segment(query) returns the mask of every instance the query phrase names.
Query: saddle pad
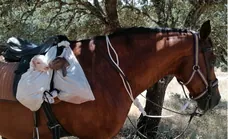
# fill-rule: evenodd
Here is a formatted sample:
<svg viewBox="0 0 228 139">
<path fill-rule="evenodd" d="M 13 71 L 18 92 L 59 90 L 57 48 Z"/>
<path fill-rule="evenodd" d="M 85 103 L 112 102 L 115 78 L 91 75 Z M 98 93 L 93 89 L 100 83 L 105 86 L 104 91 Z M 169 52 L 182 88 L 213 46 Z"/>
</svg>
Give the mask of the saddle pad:
<svg viewBox="0 0 228 139">
<path fill-rule="evenodd" d="M 14 75 L 15 77 L 14 71 L 17 69 L 18 63 L 5 63 L 0 61 L 0 100 L 6 100 L 13 101 L 17 101 L 13 94 L 13 89 Z"/>
</svg>

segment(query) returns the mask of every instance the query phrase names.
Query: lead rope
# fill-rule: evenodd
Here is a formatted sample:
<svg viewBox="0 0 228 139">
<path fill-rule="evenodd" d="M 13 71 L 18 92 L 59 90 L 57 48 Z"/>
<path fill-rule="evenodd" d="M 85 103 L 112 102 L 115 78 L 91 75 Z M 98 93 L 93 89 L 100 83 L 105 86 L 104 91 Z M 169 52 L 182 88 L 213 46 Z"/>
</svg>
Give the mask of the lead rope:
<svg viewBox="0 0 228 139">
<path fill-rule="evenodd" d="M 197 113 L 196 112 L 197 108 L 195 108 L 194 112 L 191 114 L 187 125 L 181 133 L 174 138 L 175 139 L 177 139 L 183 135 L 189 127 L 190 124 L 193 118 Z"/>
<path fill-rule="evenodd" d="M 187 125 L 184 129 L 179 135 L 174 138 L 174 139 L 178 139 L 180 137 L 185 133 L 189 126 L 194 116 L 199 116 L 199 117 L 203 115 L 199 113 L 197 113 L 197 109 L 199 108 L 196 107 L 193 113 L 189 114 L 190 113 L 182 113 L 175 111 L 172 110 L 165 107 L 161 106 L 154 102 L 146 98 L 144 95 L 140 94 L 143 98 L 144 98 L 149 102 L 158 107 L 174 113 L 185 116 L 190 116 L 189 120 Z M 138 130 L 133 124 L 134 123 L 130 120 L 129 116 L 128 119 L 131 123 L 135 129 L 140 135 L 141 136 L 147 139 L 147 137 L 139 131 Z"/>
<path fill-rule="evenodd" d="M 171 117 L 174 115 L 162 116 L 157 116 L 151 115 L 147 115 L 138 99 L 139 98 L 136 98 L 134 99 L 131 87 L 129 83 L 124 77 L 125 75 L 121 68 L 119 66 L 119 62 L 118 55 L 112 45 L 107 35 L 106 36 L 106 44 L 109 57 L 113 63 L 118 69 L 120 73 L 119 74 L 119 75 L 121 78 L 124 85 L 125 89 L 127 92 L 134 105 L 136 106 L 143 115 L 144 116 L 152 118 L 166 118 Z M 111 48 L 115 55 L 116 62 L 112 57 L 112 56 L 110 52 L 110 48 Z"/>
</svg>

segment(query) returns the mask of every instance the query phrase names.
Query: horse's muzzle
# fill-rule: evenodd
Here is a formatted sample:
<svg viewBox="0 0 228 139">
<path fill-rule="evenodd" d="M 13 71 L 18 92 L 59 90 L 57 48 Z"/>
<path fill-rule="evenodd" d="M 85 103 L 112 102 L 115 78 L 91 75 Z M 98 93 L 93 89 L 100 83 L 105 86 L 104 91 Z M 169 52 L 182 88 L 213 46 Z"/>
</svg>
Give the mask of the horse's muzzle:
<svg viewBox="0 0 228 139">
<path fill-rule="evenodd" d="M 217 105 L 218 105 L 219 102 L 221 98 L 220 94 L 218 90 L 218 85 L 215 86 L 210 88 L 206 94 L 208 95 L 205 95 L 197 100 L 196 99 L 199 108 L 204 111 L 206 112 L 207 110 L 212 109 Z"/>
</svg>

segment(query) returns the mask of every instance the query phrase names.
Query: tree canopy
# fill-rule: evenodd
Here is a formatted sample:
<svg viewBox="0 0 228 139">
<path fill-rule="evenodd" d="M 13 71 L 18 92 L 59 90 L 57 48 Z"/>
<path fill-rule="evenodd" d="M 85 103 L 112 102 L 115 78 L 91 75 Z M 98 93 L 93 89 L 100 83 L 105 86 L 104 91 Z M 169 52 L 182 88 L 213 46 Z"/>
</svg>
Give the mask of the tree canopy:
<svg viewBox="0 0 228 139">
<path fill-rule="evenodd" d="M 40 43 L 45 40 L 46 37 L 58 34 L 64 34 L 73 39 L 82 39 L 111 32 L 120 27 L 144 26 L 149 27 L 156 27 L 187 28 L 193 30 L 198 30 L 201 24 L 208 19 L 211 20 L 212 26 L 212 36 L 215 47 L 215 51 L 218 56 L 218 60 L 217 65 L 227 65 L 227 59 L 226 43 L 227 33 L 227 17 L 226 13 L 227 5 L 225 0 L 76 0 L 14 0 L 16 1 L 8 0 L 0 0 L 0 13 L 1 17 L 0 24 L 0 41 L 3 45 L 10 36 L 18 36 L 30 40 L 36 43 Z"/>
</svg>

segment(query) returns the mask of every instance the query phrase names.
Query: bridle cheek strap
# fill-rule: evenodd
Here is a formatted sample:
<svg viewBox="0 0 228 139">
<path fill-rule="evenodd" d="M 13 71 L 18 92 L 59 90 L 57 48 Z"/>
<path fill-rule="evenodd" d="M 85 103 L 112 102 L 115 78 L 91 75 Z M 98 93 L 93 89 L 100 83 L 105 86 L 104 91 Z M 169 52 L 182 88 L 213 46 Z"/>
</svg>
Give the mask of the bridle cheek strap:
<svg viewBox="0 0 228 139">
<path fill-rule="evenodd" d="M 179 82 L 181 85 L 185 85 L 185 86 L 189 84 L 192 80 L 195 74 L 198 73 L 201 78 L 203 81 L 205 85 L 205 90 L 198 96 L 192 99 L 196 100 L 200 98 L 206 93 L 207 93 L 208 89 L 208 83 L 205 77 L 201 71 L 199 66 L 195 65 L 193 67 L 193 71 L 190 78 L 189 79 L 186 83 L 183 83 L 179 81 Z M 198 69 L 195 68 L 196 66 L 197 68 Z"/>
<path fill-rule="evenodd" d="M 185 86 L 189 84 L 192 80 L 195 74 L 198 73 L 203 81 L 205 85 L 205 87 L 206 89 L 198 96 L 194 98 L 191 98 L 195 100 L 196 100 L 202 97 L 202 95 L 203 97 L 206 92 L 207 94 L 208 88 L 208 84 L 207 80 L 200 69 L 200 67 L 198 63 L 199 63 L 199 40 L 198 35 L 192 32 L 194 39 L 194 47 L 195 45 L 194 56 L 195 56 L 194 59 L 194 63 L 193 68 L 192 66 L 193 71 L 188 81 L 184 83 L 180 81 L 178 81 L 181 85 L 185 85 Z"/>
</svg>

